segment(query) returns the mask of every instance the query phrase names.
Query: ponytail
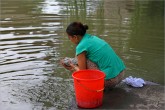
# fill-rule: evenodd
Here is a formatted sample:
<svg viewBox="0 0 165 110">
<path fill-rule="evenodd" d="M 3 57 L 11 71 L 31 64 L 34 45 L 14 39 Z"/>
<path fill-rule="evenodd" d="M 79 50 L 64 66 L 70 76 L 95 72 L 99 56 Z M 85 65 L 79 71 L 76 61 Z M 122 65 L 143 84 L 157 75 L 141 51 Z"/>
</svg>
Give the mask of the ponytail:
<svg viewBox="0 0 165 110">
<path fill-rule="evenodd" d="M 85 30 L 88 30 L 88 25 L 83 25 Z"/>
<path fill-rule="evenodd" d="M 88 26 L 86 25 L 84 25 L 80 22 L 71 22 L 73 23 L 69 24 L 66 30 L 67 34 L 71 36 L 77 35 L 84 36 L 86 32 L 87 29 L 88 31 Z"/>
</svg>

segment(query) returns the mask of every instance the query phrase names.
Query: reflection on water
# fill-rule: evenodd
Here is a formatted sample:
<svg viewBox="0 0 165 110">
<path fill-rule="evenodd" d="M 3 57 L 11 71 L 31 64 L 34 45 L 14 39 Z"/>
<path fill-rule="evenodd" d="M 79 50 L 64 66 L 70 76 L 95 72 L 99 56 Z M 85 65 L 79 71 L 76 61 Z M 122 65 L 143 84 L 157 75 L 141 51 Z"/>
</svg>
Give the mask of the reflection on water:
<svg viewBox="0 0 165 110">
<path fill-rule="evenodd" d="M 66 70 L 59 65 L 59 60 L 66 56 L 73 57 L 75 45 L 70 42 L 66 36 L 65 29 L 68 24 L 73 21 L 81 21 L 89 25 L 89 33 L 99 36 L 109 42 L 114 49 L 124 61 L 127 67 L 127 72 L 126 76 L 130 75 L 142 78 L 162 84 L 164 84 L 163 74 L 164 72 L 164 64 L 163 60 L 164 56 L 164 37 L 164 20 L 163 15 L 164 5 L 163 1 L 156 2 L 154 1 L 144 1 L 146 2 L 129 0 L 124 1 L 104 0 L 34 0 L 19 0 L 15 1 L 11 0 L 2 0 L 1 5 L 0 32 L 0 109 L 4 110 L 8 109 L 17 110 L 29 110 L 33 109 L 37 110 L 44 109 L 66 109 L 70 101 L 74 95 L 72 78 L 71 77 L 71 73 Z"/>
</svg>

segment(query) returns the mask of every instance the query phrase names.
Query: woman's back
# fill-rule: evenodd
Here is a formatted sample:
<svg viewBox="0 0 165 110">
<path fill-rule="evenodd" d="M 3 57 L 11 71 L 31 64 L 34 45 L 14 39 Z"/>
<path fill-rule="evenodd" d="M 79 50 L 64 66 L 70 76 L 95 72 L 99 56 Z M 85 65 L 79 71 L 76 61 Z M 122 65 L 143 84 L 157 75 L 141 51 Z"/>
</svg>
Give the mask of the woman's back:
<svg viewBox="0 0 165 110">
<path fill-rule="evenodd" d="M 113 50 L 110 45 L 103 40 L 95 36 L 91 36 L 90 34 L 85 34 L 83 37 L 83 38 L 77 46 L 76 49 L 76 55 L 78 55 L 85 51 L 86 53 L 86 57 L 97 65 L 101 71 L 103 71 L 106 75 L 106 79 L 112 78 L 118 75 L 125 67 L 124 63 L 122 61 L 116 54 Z"/>
</svg>

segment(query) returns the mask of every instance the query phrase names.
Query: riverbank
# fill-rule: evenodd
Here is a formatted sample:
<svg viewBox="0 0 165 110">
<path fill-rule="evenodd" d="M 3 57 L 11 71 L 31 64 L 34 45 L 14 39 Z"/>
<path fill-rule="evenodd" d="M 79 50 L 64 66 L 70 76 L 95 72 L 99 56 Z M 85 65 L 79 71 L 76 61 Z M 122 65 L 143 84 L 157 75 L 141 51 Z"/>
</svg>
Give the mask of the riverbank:
<svg viewBox="0 0 165 110">
<path fill-rule="evenodd" d="M 95 108 L 95 110 L 98 109 L 121 109 L 132 110 L 145 109 L 145 110 L 149 109 L 164 110 L 165 108 L 164 86 L 156 84 L 149 82 L 147 82 L 147 84 L 141 88 L 136 88 L 129 86 L 124 83 L 119 84 L 118 86 L 113 89 L 106 90 L 104 91 L 103 104 L 101 107 Z M 82 108 L 77 107 L 75 100 L 76 99 L 73 99 L 69 107 L 69 110 L 78 110 Z"/>
</svg>

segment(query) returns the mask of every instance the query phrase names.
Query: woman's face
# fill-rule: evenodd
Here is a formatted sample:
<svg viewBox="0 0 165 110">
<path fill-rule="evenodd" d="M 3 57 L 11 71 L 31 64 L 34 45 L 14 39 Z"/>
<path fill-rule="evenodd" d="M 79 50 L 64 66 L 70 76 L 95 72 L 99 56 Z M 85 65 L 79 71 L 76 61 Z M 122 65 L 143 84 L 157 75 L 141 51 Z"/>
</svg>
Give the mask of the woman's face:
<svg viewBox="0 0 165 110">
<path fill-rule="evenodd" d="M 72 43 L 77 44 L 78 44 L 79 40 L 78 42 L 78 36 L 75 35 L 73 36 L 68 35 L 68 37 Z"/>
</svg>

